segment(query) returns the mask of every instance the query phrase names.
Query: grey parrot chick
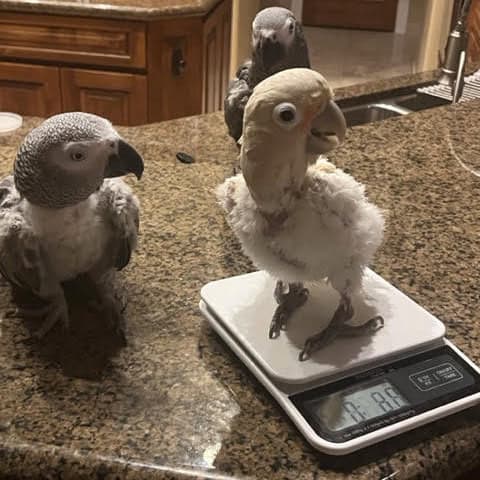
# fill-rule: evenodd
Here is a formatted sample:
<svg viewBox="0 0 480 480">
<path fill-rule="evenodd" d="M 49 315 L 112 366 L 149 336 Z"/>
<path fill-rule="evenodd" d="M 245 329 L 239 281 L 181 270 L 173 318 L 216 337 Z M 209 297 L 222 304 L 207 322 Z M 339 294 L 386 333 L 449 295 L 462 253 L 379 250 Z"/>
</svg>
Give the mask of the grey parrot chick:
<svg viewBox="0 0 480 480">
<path fill-rule="evenodd" d="M 229 86 L 224 102 L 224 115 L 230 136 L 238 143 L 242 133 L 243 117 L 245 106 L 255 86 L 269 76 L 286 69 L 298 67 L 310 68 L 310 63 L 308 49 L 301 25 L 290 10 L 280 7 L 271 7 L 261 10 L 256 16 L 252 25 L 252 57 L 241 65 Z"/>
<path fill-rule="evenodd" d="M 139 226 L 139 201 L 128 186 L 119 177 L 132 172 L 140 180 L 144 167 L 142 158 L 136 150 L 121 138 L 108 120 L 92 114 L 72 112 L 53 116 L 29 133 L 20 145 L 14 164 L 14 173 L 0 181 L 0 273 L 14 287 L 32 295 L 42 301 L 42 307 L 34 310 L 18 309 L 15 315 L 44 317 L 44 322 L 35 335 L 41 337 L 58 322 L 68 325 L 69 316 L 62 283 L 86 274 L 97 287 L 107 317 L 118 332 L 124 335 L 123 317 L 109 289 L 114 271 L 126 266 L 136 245 Z"/>
</svg>

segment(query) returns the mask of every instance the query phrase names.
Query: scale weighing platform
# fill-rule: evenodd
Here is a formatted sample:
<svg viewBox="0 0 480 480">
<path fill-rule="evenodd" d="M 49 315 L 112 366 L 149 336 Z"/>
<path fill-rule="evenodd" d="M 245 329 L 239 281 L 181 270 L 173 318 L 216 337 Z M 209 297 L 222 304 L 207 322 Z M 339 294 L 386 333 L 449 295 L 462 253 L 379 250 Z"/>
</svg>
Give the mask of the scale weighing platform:
<svg viewBox="0 0 480 480">
<path fill-rule="evenodd" d="M 269 339 L 268 330 L 276 305 L 273 295 L 275 280 L 264 272 L 257 272 L 210 282 L 201 289 L 200 310 L 214 329 L 278 402 L 312 446 L 329 455 L 347 454 L 480 403 L 480 369 L 449 341 L 444 338 L 445 330 L 443 323 L 372 271 L 366 270 L 363 288 L 371 300 L 367 303 L 354 299 L 357 323 L 361 324 L 378 314 L 384 316 L 385 326 L 373 334 L 355 337 L 339 337 L 305 361 L 298 361 L 298 355 L 306 338 L 322 329 L 331 318 L 340 298 L 327 284 L 313 287 L 307 302 L 289 319 L 288 328 L 275 339 Z"/>
</svg>

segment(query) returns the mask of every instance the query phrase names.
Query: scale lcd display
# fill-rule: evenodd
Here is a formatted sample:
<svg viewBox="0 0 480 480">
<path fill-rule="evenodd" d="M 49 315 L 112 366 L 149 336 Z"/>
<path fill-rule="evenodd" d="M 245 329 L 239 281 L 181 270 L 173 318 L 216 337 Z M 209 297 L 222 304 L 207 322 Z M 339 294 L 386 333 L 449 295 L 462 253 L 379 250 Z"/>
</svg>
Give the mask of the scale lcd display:
<svg viewBox="0 0 480 480">
<path fill-rule="evenodd" d="M 410 404 L 390 382 L 386 380 L 363 388 L 351 389 L 346 389 L 327 396 L 325 397 L 313 407 L 313 412 L 330 431 L 336 432 L 396 411 Z"/>
<path fill-rule="evenodd" d="M 480 393 L 480 374 L 449 346 L 443 346 L 413 355 L 334 382 L 297 393 L 289 397 L 294 405 L 319 436 L 333 442 L 342 443 L 382 429 L 407 419 L 451 403 L 468 396 Z"/>
</svg>

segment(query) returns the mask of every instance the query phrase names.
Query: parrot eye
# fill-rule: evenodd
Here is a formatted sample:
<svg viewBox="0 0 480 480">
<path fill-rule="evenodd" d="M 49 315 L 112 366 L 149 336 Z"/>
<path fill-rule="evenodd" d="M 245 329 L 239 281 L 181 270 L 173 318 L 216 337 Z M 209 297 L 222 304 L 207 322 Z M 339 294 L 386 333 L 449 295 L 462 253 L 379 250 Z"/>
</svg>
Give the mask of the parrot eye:
<svg viewBox="0 0 480 480">
<path fill-rule="evenodd" d="M 277 105 L 274 109 L 273 116 L 276 123 L 283 127 L 287 127 L 287 128 L 295 126 L 298 122 L 298 117 L 296 108 L 293 104 L 286 102 Z"/>
<path fill-rule="evenodd" d="M 85 156 L 86 155 L 82 152 L 80 151 L 76 151 L 71 153 L 71 159 L 75 161 L 80 161 L 84 160 Z"/>
<path fill-rule="evenodd" d="M 294 26 L 293 22 L 290 22 L 289 25 L 288 29 L 289 33 L 289 34 L 293 34 L 294 30 Z"/>
</svg>

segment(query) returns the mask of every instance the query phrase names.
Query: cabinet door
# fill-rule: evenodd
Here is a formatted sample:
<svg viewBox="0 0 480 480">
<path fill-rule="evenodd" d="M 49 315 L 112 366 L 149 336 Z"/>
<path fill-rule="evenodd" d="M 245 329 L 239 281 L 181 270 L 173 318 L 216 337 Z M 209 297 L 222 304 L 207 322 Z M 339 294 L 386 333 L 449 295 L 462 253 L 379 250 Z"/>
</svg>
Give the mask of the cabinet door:
<svg viewBox="0 0 480 480">
<path fill-rule="evenodd" d="M 480 59 L 480 0 L 473 0 L 468 20 L 469 32 L 468 56 L 469 62 L 478 62 Z"/>
<path fill-rule="evenodd" d="M 31 65 L 0 62 L 0 110 L 14 112 L 24 115 L 46 117 L 61 112 L 62 108 L 60 86 L 59 69 L 55 67 L 50 67 Z"/>
<path fill-rule="evenodd" d="M 146 123 L 147 119 L 146 84 L 146 76 L 131 74 L 77 69 L 61 68 L 61 77 L 63 105 L 65 111 L 81 111 L 93 113 L 107 118 L 115 124 L 120 125 L 135 125 Z"/>
<path fill-rule="evenodd" d="M 395 27 L 395 23 L 398 0 L 304 0 L 303 5 L 303 24 L 309 26 L 321 26 L 347 28 L 353 28 L 373 30 L 393 31 Z"/>
<path fill-rule="evenodd" d="M 175 18 L 149 22 L 147 42 L 149 113 L 149 122 L 166 120 L 191 115 L 200 114 L 202 109 L 202 35 L 203 21 L 201 17 L 190 17 L 186 18 Z"/>
<path fill-rule="evenodd" d="M 231 21 L 232 13 L 232 4 L 231 0 L 225 0 L 210 14 L 205 23 L 204 32 L 204 79 L 203 112 L 212 112 L 223 108 L 223 102 L 228 84 L 229 79 L 230 57 Z"/>
</svg>

